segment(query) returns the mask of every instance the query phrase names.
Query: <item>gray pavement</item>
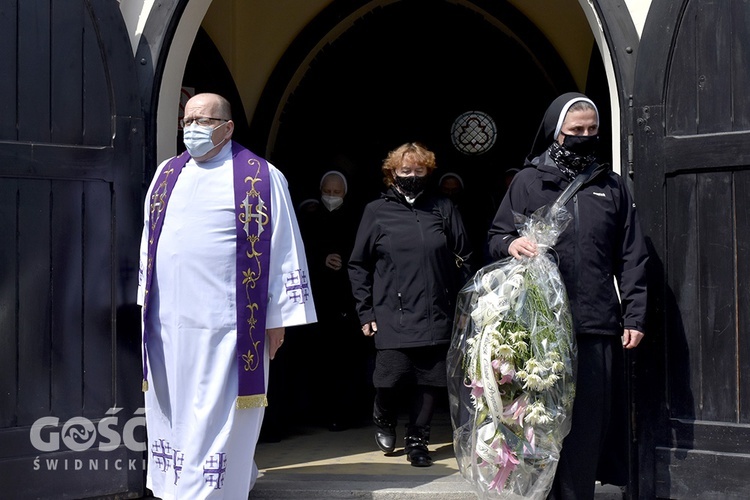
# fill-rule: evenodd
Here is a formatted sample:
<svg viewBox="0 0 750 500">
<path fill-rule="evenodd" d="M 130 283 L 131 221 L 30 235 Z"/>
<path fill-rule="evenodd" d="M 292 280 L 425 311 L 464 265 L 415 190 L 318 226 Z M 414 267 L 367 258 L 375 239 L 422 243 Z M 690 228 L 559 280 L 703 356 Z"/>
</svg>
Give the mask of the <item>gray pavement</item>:
<svg viewBox="0 0 750 500">
<path fill-rule="evenodd" d="M 349 499 L 405 500 L 412 499 L 450 500 L 468 500 L 477 498 L 471 485 L 460 475 L 453 451 L 450 421 L 447 413 L 437 413 L 433 421 L 432 437 L 429 449 L 434 460 L 433 466 L 426 468 L 411 467 L 401 448 L 397 447 L 394 453 L 386 455 L 377 449 L 374 440 L 374 427 L 367 424 L 339 432 L 331 432 L 324 428 L 303 428 L 275 443 L 259 443 L 256 453 L 256 459 L 261 475 L 249 496 L 249 500 L 280 499 Z M 619 500 L 624 497 L 618 487 L 597 485 L 596 500 Z"/>
</svg>

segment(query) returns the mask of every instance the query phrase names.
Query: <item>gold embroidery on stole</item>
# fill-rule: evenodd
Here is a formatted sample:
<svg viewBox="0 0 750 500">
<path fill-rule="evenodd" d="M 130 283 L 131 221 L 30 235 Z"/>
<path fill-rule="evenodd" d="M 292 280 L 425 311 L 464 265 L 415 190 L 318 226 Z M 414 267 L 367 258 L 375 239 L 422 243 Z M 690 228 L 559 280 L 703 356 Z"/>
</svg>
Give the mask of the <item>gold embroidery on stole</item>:
<svg viewBox="0 0 750 500">
<path fill-rule="evenodd" d="M 261 253 L 257 251 L 255 245 L 260 239 L 260 235 L 265 230 L 263 226 L 267 225 L 269 221 L 266 204 L 255 187 L 255 182 L 262 182 L 260 176 L 260 162 L 252 158 L 248 163 L 251 167 L 257 166 L 255 176 L 249 176 L 244 179 L 245 184 L 250 182 L 250 188 L 240 206 L 239 219 L 244 226 L 246 237 L 250 243 L 251 251 L 246 253 L 248 258 L 255 260 L 256 269 L 249 268 L 243 271 L 243 281 L 246 291 L 246 306 L 250 311 L 250 317 L 248 321 L 248 333 L 251 339 L 252 349 L 242 355 L 245 371 L 255 371 L 260 363 L 260 358 L 263 354 L 258 352 L 259 340 L 255 340 L 254 333 L 257 323 L 254 312 L 261 306 L 256 302 L 251 301 L 249 290 L 255 287 L 263 272 L 260 260 Z M 264 329 L 260 334 L 265 336 L 265 324 Z M 255 221 L 255 228 L 251 227 Z M 238 409 L 240 403 L 238 398 Z"/>
</svg>

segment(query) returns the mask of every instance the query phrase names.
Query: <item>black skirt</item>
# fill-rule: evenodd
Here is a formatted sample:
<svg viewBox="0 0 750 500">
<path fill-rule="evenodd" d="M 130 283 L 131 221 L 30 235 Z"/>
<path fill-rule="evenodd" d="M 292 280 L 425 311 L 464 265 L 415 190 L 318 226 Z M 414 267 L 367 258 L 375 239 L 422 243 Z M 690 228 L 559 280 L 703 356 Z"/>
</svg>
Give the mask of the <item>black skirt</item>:
<svg viewBox="0 0 750 500">
<path fill-rule="evenodd" d="M 624 370 L 624 355 L 620 336 L 606 335 L 577 335 L 578 361 L 576 392 L 572 414 L 572 429 L 564 439 L 552 489 L 547 499 L 562 500 L 573 498 L 580 500 L 595 499 L 595 481 L 623 486 L 627 481 L 627 411 Z"/>
</svg>

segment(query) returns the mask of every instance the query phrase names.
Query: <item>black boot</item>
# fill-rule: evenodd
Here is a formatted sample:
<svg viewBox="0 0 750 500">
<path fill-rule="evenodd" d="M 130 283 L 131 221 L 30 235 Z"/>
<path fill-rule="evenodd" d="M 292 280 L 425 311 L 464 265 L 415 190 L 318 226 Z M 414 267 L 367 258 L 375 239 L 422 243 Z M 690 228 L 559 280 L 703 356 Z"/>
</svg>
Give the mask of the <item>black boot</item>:
<svg viewBox="0 0 750 500">
<path fill-rule="evenodd" d="M 380 412 L 378 407 L 375 404 L 373 415 L 373 420 L 377 428 L 376 433 L 376 442 L 378 446 L 383 452 L 388 453 L 393 452 L 395 448 L 396 436 L 396 423 L 395 419 L 387 417 L 384 413 Z"/>
<path fill-rule="evenodd" d="M 428 447 L 430 434 L 430 430 L 429 426 L 421 427 L 411 426 L 407 426 L 407 433 L 405 439 L 405 452 L 411 465 L 417 467 L 428 467 L 432 465 L 432 459 L 429 454 Z"/>
</svg>

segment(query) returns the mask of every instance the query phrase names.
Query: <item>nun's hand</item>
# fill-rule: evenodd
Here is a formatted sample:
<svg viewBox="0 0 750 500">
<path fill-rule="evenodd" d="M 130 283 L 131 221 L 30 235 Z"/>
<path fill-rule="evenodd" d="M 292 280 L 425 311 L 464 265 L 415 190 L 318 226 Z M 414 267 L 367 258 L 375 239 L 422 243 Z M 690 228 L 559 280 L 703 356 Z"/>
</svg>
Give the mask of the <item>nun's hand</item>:
<svg viewBox="0 0 750 500">
<path fill-rule="evenodd" d="M 511 256 L 517 259 L 521 259 L 523 257 L 532 257 L 538 255 L 538 251 L 537 244 L 528 238 L 526 237 L 519 237 L 511 242 L 508 251 Z"/>
<path fill-rule="evenodd" d="M 326 267 L 336 271 L 340 270 L 342 267 L 342 259 L 340 255 L 341 254 L 333 253 L 326 256 L 325 263 Z"/>
<path fill-rule="evenodd" d="M 631 349 L 637 346 L 645 335 L 641 332 L 634 329 L 625 329 L 622 338 L 622 344 L 625 349 Z"/>
</svg>

